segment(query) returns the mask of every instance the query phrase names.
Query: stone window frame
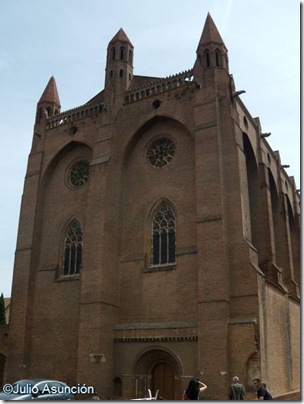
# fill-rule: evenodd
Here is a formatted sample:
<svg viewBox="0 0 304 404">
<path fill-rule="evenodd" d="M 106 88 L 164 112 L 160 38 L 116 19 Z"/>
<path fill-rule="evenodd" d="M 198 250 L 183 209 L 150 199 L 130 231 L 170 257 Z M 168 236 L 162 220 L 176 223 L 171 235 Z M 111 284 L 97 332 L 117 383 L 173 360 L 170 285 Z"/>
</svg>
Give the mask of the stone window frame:
<svg viewBox="0 0 304 404">
<path fill-rule="evenodd" d="M 146 149 L 146 159 L 150 167 L 154 169 L 163 169 L 170 165 L 174 159 L 176 155 L 177 149 L 177 145 L 175 141 L 173 139 L 171 135 L 167 134 L 163 134 L 153 139 L 148 145 Z M 152 156 L 152 151 L 153 147 L 155 148 L 157 144 L 158 143 L 162 142 L 166 141 L 166 145 L 165 145 L 168 149 L 169 143 L 167 142 L 171 142 L 171 148 L 173 145 L 173 152 L 171 151 L 172 155 L 169 155 L 169 160 L 167 156 L 165 164 L 161 164 L 161 162 L 158 157 L 158 163 L 157 165 L 153 164 L 151 160 Z"/>
<path fill-rule="evenodd" d="M 82 269 L 83 247 L 83 227 L 81 223 L 77 218 L 73 218 L 67 225 L 64 233 L 62 259 L 62 266 L 60 276 L 65 279 L 71 277 L 79 277 L 81 273 Z"/>
<path fill-rule="evenodd" d="M 90 164 L 87 158 L 85 157 L 79 157 L 75 160 L 68 166 L 65 178 L 65 182 L 68 188 L 75 191 L 81 189 L 87 185 L 89 180 L 89 172 Z M 88 170 L 87 177 L 83 182 L 82 184 L 78 185 L 78 186 L 72 183 L 71 178 L 71 174 L 73 169 L 80 163 L 86 163 L 87 165 Z"/>
<path fill-rule="evenodd" d="M 133 62 L 133 53 L 131 49 L 129 49 L 128 60 L 129 64 L 131 64 L 132 66 Z"/>
<path fill-rule="evenodd" d="M 116 47 L 114 46 L 112 46 L 111 51 L 111 61 L 114 61 L 116 58 Z"/>
<path fill-rule="evenodd" d="M 119 50 L 120 61 L 125 61 L 126 57 L 126 47 L 123 45 L 121 45 L 119 49 Z"/>
<path fill-rule="evenodd" d="M 203 67 L 209 67 L 211 66 L 211 62 L 210 51 L 207 47 L 207 49 L 205 49 L 203 53 L 204 60 L 204 64 L 205 66 Z"/>
<path fill-rule="evenodd" d="M 216 67 L 222 67 L 222 54 L 219 48 L 216 48 L 215 51 L 215 63 Z"/>
<path fill-rule="evenodd" d="M 176 268 L 176 232 L 177 224 L 176 213 L 171 203 L 166 200 L 162 200 L 154 210 L 150 224 L 151 227 L 150 232 L 150 241 L 151 245 L 150 256 L 150 264 L 148 271 L 166 270 Z M 160 212 L 164 210 L 164 207 L 173 217 L 174 224 L 168 222 L 168 218 L 161 218 Z M 155 257 L 155 249 L 158 248 L 158 258 Z M 173 247 L 173 251 L 169 249 Z M 163 247 L 166 251 L 164 252 Z"/>
</svg>

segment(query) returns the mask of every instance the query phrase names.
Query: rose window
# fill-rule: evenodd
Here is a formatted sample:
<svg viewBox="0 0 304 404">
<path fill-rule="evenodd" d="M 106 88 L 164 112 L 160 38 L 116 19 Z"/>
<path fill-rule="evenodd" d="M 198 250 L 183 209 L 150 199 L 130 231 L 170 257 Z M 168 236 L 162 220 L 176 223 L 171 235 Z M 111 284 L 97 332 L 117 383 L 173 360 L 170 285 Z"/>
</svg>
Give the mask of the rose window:
<svg viewBox="0 0 304 404">
<path fill-rule="evenodd" d="M 166 138 L 156 140 L 149 149 L 147 153 L 147 156 L 150 163 L 153 167 L 160 168 L 165 166 L 169 164 L 173 157 L 175 152 L 175 145 L 170 139 Z"/>
<path fill-rule="evenodd" d="M 73 165 L 70 171 L 69 176 L 69 182 L 73 187 L 78 188 L 82 187 L 88 180 L 89 176 L 89 163 L 86 161 L 79 161 Z"/>
</svg>

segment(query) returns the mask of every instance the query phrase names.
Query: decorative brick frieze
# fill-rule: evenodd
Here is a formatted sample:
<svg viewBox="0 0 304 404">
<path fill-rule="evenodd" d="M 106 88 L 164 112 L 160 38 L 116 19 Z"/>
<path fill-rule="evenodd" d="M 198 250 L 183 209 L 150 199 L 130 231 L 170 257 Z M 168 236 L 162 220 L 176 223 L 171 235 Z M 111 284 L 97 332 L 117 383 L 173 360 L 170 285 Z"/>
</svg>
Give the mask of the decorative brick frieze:
<svg viewBox="0 0 304 404">
<path fill-rule="evenodd" d="M 104 103 L 100 103 L 94 105 L 86 104 L 76 108 L 65 111 L 59 114 L 48 119 L 46 129 L 52 129 L 65 124 L 71 123 L 78 120 L 86 118 L 91 116 L 95 116 L 107 110 L 107 109 Z"/>
<path fill-rule="evenodd" d="M 114 338 L 114 342 L 119 343 L 130 343 L 139 342 L 143 343 L 150 342 L 148 343 L 157 342 L 179 342 L 192 341 L 196 341 L 198 340 L 198 336 L 192 336 L 190 337 L 156 337 L 136 338 Z"/>
<path fill-rule="evenodd" d="M 162 79 L 156 80 L 130 90 L 126 93 L 125 100 L 126 104 L 135 102 L 147 97 L 163 93 L 170 90 L 185 86 L 194 84 L 199 86 L 198 82 L 193 75 L 193 71 L 194 70 L 190 69 L 186 71 L 172 76 L 170 76 Z"/>
</svg>

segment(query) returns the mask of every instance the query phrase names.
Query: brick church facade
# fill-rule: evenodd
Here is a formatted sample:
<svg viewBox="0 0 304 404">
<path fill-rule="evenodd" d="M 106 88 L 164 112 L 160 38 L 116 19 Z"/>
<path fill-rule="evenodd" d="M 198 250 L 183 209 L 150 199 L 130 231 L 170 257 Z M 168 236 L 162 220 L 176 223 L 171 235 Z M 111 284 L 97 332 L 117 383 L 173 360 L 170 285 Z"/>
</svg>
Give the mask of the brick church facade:
<svg viewBox="0 0 304 404">
<path fill-rule="evenodd" d="M 229 70 L 227 49 L 209 13 L 197 49 L 197 57 L 193 68 L 166 78 L 133 75 L 133 45 L 121 28 L 108 45 L 104 89 L 84 105 L 62 113 L 55 78 L 51 78 L 37 105 L 32 147 L 29 157 L 21 209 L 13 281 L 6 380 L 13 381 L 21 378 L 42 377 L 92 385 L 105 397 L 143 397 L 149 388 L 168 399 L 181 399 L 183 390 L 192 376 L 200 377 L 209 386 L 203 397 L 210 399 L 225 399 L 232 376 L 238 375 L 248 390 L 254 377 L 260 377 L 274 395 L 300 389 L 300 200 L 293 177 L 289 177 L 281 163 L 279 153 L 269 146 L 258 118 L 253 118 L 240 98 Z"/>
</svg>

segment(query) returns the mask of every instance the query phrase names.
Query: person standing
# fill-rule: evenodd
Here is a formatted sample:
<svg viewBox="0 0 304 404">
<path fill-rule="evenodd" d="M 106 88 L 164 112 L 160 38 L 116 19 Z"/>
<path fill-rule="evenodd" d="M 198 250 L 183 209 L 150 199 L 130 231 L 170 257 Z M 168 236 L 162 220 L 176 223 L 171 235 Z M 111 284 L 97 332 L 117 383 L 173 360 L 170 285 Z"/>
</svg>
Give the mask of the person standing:
<svg viewBox="0 0 304 404">
<path fill-rule="evenodd" d="M 193 379 L 195 378 L 191 379 L 187 388 L 183 396 L 183 400 L 199 400 L 200 395 L 203 391 L 207 389 L 207 385 L 197 379 Z"/>
<path fill-rule="evenodd" d="M 232 400 L 244 400 L 245 392 L 244 386 L 243 385 L 239 383 L 239 378 L 236 376 L 234 376 L 232 380 L 234 382 L 230 385 L 229 394 L 229 399 Z"/>
<path fill-rule="evenodd" d="M 260 400 L 272 400 L 272 396 L 268 390 L 264 387 L 263 386 L 260 380 L 260 379 L 257 378 L 253 380 L 253 385 L 257 391 L 257 399 Z"/>
</svg>

